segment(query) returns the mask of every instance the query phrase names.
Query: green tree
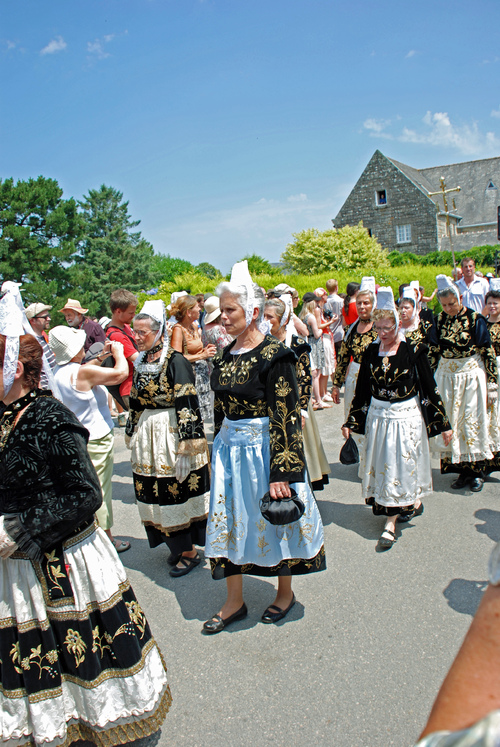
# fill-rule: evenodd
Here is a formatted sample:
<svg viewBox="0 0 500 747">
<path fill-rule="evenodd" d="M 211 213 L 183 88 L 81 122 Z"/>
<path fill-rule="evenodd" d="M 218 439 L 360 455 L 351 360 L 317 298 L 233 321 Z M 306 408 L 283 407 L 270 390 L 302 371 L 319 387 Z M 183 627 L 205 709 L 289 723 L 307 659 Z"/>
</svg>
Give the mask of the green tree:
<svg viewBox="0 0 500 747">
<path fill-rule="evenodd" d="M 179 258 L 172 257 L 168 255 L 155 254 L 151 263 L 152 283 L 155 287 L 162 282 L 172 282 L 176 276 L 180 275 L 193 269 L 193 265 L 189 261 Z"/>
<path fill-rule="evenodd" d="M 195 266 L 194 270 L 198 273 L 203 275 L 211 279 L 215 279 L 221 277 L 221 272 L 211 264 L 207 262 L 203 262 Z"/>
<path fill-rule="evenodd" d="M 82 304 L 88 307 L 91 313 L 99 316 L 109 312 L 109 298 L 112 291 L 120 287 L 124 287 L 132 292 L 148 289 L 155 282 L 151 270 L 154 254 L 151 244 L 142 238 L 141 233 L 132 231 L 141 221 L 132 221 L 128 211 L 128 202 L 123 202 L 123 194 L 114 188 L 103 185 L 97 190 L 89 190 L 89 194 L 79 203 L 84 224 L 84 236 L 80 246 L 80 253 L 76 259 L 72 274 Z"/>
<path fill-rule="evenodd" d="M 69 291 L 71 279 L 68 268 L 74 258 L 78 241 L 82 233 L 82 222 L 74 199 L 62 200 L 63 192 L 56 180 L 40 176 L 36 179 L 20 180 L 15 184 L 12 178 L 0 182 L 0 279 L 24 283 L 24 300 L 28 303 L 35 301 L 53 302 L 57 296 L 62 297 Z"/>
<path fill-rule="evenodd" d="M 294 234 L 294 241 L 288 245 L 281 258 L 285 264 L 296 272 L 304 274 L 309 274 L 347 270 L 352 271 L 360 269 L 369 271 L 388 266 L 387 251 L 382 248 L 375 238 L 371 238 L 361 222 L 356 226 L 347 226 L 338 230 L 330 229 L 322 232 L 313 228 Z"/>
<path fill-rule="evenodd" d="M 251 255 L 247 255 L 242 259 L 247 260 L 250 275 L 267 274 L 273 274 L 277 271 L 268 260 L 254 253 Z"/>
</svg>

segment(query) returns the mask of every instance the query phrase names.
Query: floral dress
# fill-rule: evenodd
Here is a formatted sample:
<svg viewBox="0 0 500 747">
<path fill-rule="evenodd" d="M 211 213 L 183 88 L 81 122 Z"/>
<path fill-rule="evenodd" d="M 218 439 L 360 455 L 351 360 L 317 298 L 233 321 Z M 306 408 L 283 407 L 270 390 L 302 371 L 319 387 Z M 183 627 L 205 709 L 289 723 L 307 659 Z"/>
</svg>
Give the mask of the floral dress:
<svg viewBox="0 0 500 747">
<path fill-rule="evenodd" d="M 322 522 L 311 490 L 305 475 L 305 462 L 302 437 L 299 394 L 296 376 L 296 357 L 291 350 L 271 336 L 267 336 L 253 349 L 233 355 L 234 342 L 214 357 L 211 383 L 215 393 L 215 434 L 212 458 L 212 483 L 205 555 L 210 558 L 213 578 L 245 573 L 266 576 L 303 574 L 325 569 Z M 269 483 L 288 481 L 305 504 L 305 512 L 297 522 L 284 526 L 276 526 L 267 522 L 260 513 L 259 502 L 269 489 Z"/>
<path fill-rule="evenodd" d="M 1 690 L 0 701 L 3 716 L 0 723 L 1 744 L 14 747 L 29 742 L 54 747 L 83 739 L 101 746 L 122 744 L 157 731 L 171 703 L 165 668 L 144 614 L 137 600 L 111 542 L 93 517 L 102 500 L 98 480 L 87 452 L 87 433 L 73 414 L 47 390 L 36 390 L 5 408 L 0 416 L 0 512 L 4 517 L 4 527 L 19 547 L 9 558 L 0 558 L 0 581 L 2 592 L 0 627 Z"/>
</svg>

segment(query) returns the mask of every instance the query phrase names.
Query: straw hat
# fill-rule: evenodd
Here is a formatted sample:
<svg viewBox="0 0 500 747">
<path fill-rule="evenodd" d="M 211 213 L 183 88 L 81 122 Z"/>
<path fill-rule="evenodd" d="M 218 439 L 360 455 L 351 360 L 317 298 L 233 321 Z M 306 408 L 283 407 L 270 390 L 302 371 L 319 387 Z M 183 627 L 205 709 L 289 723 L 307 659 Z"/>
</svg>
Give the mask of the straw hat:
<svg viewBox="0 0 500 747">
<path fill-rule="evenodd" d="M 204 308 L 205 310 L 204 323 L 208 324 L 214 321 L 221 314 L 219 298 L 216 296 L 211 296 L 205 301 Z"/>
<path fill-rule="evenodd" d="M 66 310 L 72 310 L 82 315 L 88 312 L 88 307 L 87 309 L 83 308 L 78 300 L 73 299 L 69 298 L 64 307 L 58 311 L 62 312 Z"/>
<path fill-rule="evenodd" d="M 55 356 L 57 364 L 61 366 L 69 363 L 74 356 L 83 348 L 86 341 L 86 334 L 84 330 L 79 330 L 64 326 L 58 326 L 49 331 L 49 345 Z"/>
</svg>

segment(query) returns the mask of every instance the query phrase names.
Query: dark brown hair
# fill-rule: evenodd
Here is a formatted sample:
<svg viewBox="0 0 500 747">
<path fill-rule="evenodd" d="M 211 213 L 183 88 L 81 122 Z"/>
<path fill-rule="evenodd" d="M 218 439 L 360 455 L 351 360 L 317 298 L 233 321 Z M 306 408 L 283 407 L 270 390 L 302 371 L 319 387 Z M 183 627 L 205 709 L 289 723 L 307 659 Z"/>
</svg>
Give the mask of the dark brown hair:
<svg viewBox="0 0 500 747">
<path fill-rule="evenodd" d="M 19 353 L 18 360 L 23 364 L 24 370 L 23 378 L 26 386 L 31 390 L 38 388 L 43 362 L 43 351 L 40 344 L 33 335 L 27 334 L 19 337 Z M 3 365 L 6 343 L 6 336 L 0 335 L 0 365 L 3 370 Z"/>
<path fill-rule="evenodd" d="M 137 297 L 132 293 L 125 289 L 118 289 L 113 291 L 110 297 L 110 308 L 112 313 L 118 310 L 124 311 L 131 305 L 137 305 L 138 301 Z"/>
</svg>

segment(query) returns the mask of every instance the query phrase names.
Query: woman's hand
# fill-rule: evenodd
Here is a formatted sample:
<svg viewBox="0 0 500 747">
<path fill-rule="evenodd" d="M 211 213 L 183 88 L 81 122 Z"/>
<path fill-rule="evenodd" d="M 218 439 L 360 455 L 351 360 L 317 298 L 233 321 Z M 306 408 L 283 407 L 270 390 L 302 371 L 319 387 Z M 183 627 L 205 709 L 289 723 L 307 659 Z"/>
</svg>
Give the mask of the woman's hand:
<svg viewBox="0 0 500 747">
<path fill-rule="evenodd" d="M 445 447 L 447 447 L 450 443 L 452 439 L 453 433 L 452 429 L 447 431 L 444 431 L 442 434 Z"/>
<path fill-rule="evenodd" d="M 351 433 L 351 429 L 350 429 L 346 427 L 342 427 L 341 430 L 342 434 L 345 439 L 347 439 L 350 437 Z"/>
<path fill-rule="evenodd" d="M 272 499 L 278 499 L 291 496 L 290 486 L 288 482 L 274 482 L 270 484 L 270 488 L 269 492 Z"/>
<path fill-rule="evenodd" d="M 340 404 L 340 389 L 336 386 L 332 386 L 331 393 L 332 399 L 335 405 L 336 404 Z"/>
<path fill-rule="evenodd" d="M 15 542 L 5 530 L 4 527 L 4 518 L 2 515 L 0 518 L 0 557 L 5 559 L 14 553 L 18 546 Z"/>
<path fill-rule="evenodd" d="M 216 346 L 213 344 L 208 344 L 203 350 L 204 357 L 205 359 L 213 357 L 216 354 L 217 350 Z"/>
<path fill-rule="evenodd" d="M 301 415 L 301 426 L 302 430 L 304 430 L 306 421 L 306 419 L 304 415 Z"/>
</svg>

